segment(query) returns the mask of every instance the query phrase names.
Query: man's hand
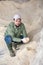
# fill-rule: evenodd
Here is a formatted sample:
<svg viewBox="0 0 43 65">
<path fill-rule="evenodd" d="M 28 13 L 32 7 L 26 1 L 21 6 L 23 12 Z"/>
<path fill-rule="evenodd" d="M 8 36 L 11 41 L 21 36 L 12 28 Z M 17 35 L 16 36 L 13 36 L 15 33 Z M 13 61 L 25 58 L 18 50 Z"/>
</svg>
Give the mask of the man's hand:
<svg viewBox="0 0 43 65">
<path fill-rule="evenodd" d="M 27 37 L 28 38 L 23 38 L 22 41 L 24 43 L 28 43 L 29 42 L 29 38 Z"/>
</svg>

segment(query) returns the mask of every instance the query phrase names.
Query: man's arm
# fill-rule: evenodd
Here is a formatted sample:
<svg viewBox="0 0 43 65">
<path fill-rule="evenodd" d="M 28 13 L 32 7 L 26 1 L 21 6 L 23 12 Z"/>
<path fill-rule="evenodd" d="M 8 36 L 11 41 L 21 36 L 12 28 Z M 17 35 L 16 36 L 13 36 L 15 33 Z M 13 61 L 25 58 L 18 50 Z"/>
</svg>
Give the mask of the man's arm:
<svg viewBox="0 0 43 65">
<path fill-rule="evenodd" d="M 21 42 L 21 39 L 19 38 L 14 37 L 13 40 L 15 42 Z"/>
</svg>

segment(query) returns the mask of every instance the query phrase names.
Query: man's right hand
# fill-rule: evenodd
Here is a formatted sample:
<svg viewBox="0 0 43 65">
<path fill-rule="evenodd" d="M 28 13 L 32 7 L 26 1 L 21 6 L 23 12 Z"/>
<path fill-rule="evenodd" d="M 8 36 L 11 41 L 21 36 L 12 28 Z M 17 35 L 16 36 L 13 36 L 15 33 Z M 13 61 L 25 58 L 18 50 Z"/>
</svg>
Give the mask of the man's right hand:
<svg viewBox="0 0 43 65">
<path fill-rule="evenodd" d="M 29 42 L 29 38 L 27 37 L 28 38 L 23 38 L 22 41 L 24 43 L 28 43 Z"/>
</svg>

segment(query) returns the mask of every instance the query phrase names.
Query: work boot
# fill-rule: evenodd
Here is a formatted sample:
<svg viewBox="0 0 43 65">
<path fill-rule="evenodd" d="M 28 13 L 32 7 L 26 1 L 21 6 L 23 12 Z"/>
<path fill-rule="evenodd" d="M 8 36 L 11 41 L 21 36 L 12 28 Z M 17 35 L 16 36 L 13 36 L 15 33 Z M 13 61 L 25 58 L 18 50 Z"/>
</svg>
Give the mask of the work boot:
<svg viewBox="0 0 43 65">
<path fill-rule="evenodd" d="M 16 55 L 15 52 L 14 50 L 13 52 L 12 46 L 12 42 L 11 44 L 7 44 L 8 50 L 9 48 L 10 56 L 13 57 Z"/>
<path fill-rule="evenodd" d="M 12 46 L 17 50 L 19 50 L 18 46 L 17 48 L 17 43 L 14 43 L 13 41 Z"/>
<path fill-rule="evenodd" d="M 15 52 L 12 50 L 10 50 L 10 56 L 12 57 L 16 56 Z"/>
<path fill-rule="evenodd" d="M 17 44 L 16 50 L 19 50 L 20 49 L 18 45 Z"/>
</svg>

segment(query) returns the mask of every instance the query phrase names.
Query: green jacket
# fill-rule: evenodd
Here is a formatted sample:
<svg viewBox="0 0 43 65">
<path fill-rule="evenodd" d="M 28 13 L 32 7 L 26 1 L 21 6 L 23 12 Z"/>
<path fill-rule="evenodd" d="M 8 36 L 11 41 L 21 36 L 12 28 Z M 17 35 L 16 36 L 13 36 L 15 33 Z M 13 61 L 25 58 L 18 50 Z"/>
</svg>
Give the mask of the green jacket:
<svg viewBox="0 0 43 65">
<path fill-rule="evenodd" d="M 10 35 L 11 36 L 13 41 L 17 42 L 21 42 L 21 41 L 20 37 L 19 39 L 20 35 L 24 35 L 22 36 L 27 37 L 27 35 L 24 24 L 22 22 L 21 25 L 18 27 L 16 27 L 14 23 L 15 22 L 11 22 L 8 26 L 5 33 L 5 37 L 6 35 Z"/>
</svg>

